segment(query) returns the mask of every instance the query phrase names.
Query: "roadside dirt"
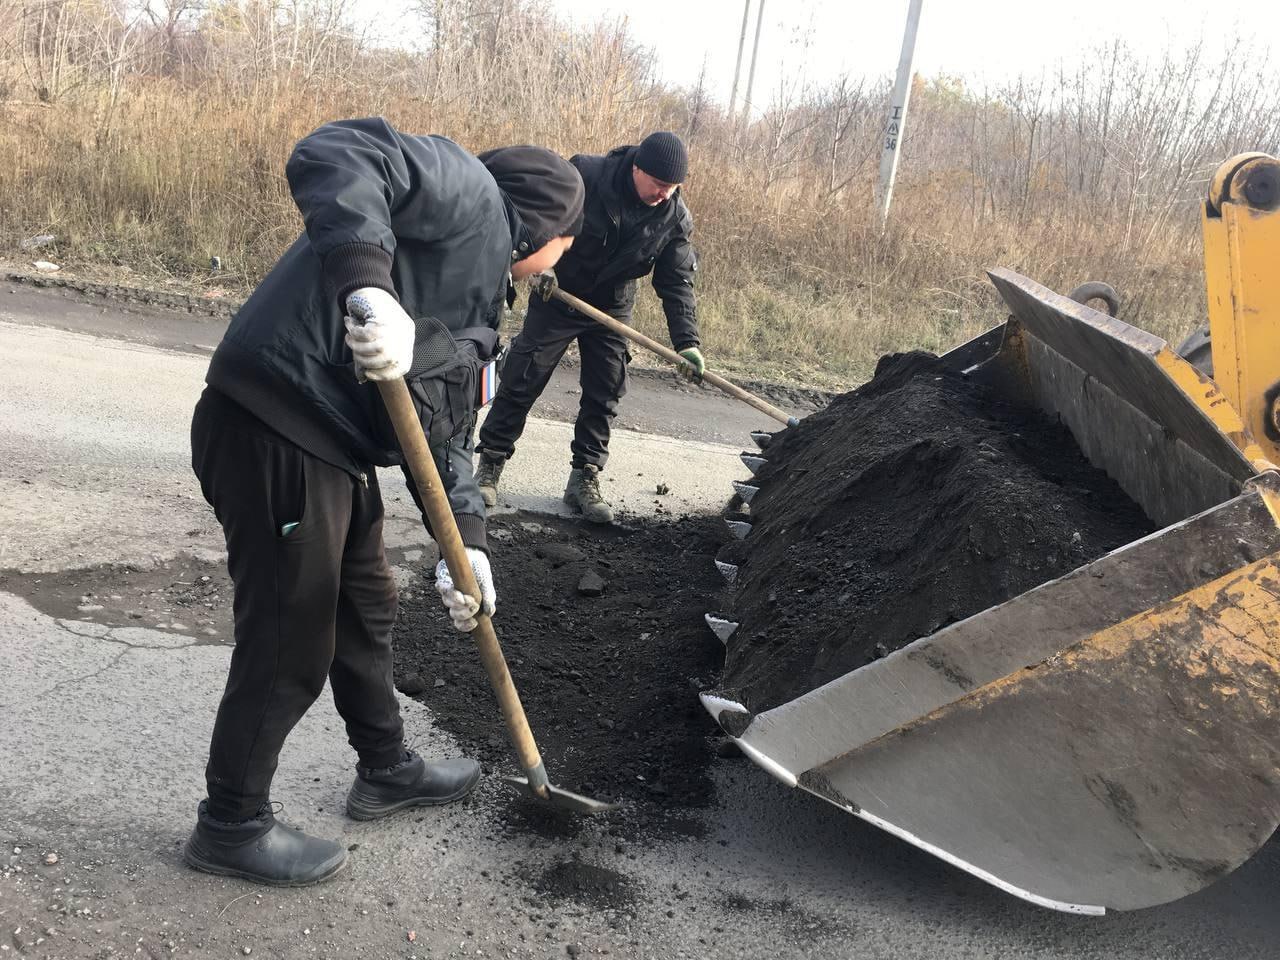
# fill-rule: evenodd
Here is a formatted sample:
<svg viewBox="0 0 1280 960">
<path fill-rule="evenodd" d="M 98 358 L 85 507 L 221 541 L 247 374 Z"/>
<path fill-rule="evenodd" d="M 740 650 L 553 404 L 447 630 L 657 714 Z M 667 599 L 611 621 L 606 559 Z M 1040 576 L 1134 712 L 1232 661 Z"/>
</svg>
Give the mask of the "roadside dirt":
<svg viewBox="0 0 1280 960">
<path fill-rule="evenodd" d="M 980 382 L 945 369 L 932 354 L 912 353 L 883 357 L 873 380 L 775 437 L 765 454 L 771 462 L 756 478 L 762 489 L 751 504 L 753 529 L 748 540 L 725 551 L 721 558 L 742 564 L 726 607 L 741 624 L 728 646 L 723 689 L 755 711 L 775 706 L 946 626 L 1057 577 L 1153 530 L 1152 525 L 1111 479 L 1087 463 L 1064 427 L 1039 413 L 1012 407 Z"/>
<path fill-rule="evenodd" d="M 11 295 L 27 290 L 39 290 L 60 300 L 76 300 L 129 314 L 170 314 L 187 316 L 225 324 L 235 313 L 243 301 L 244 291 L 233 285 L 217 284 L 201 287 L 177 284 L 171 291 L 107 282 L 64 274 L 35 274 L 7 268 L 0 258 L 0 280 Z M 749 362 L 729 360 L 730 369 L 724 369 L 725 358 L 713 358 L 713 365 L 744 388 L 799 416 L 825 406 L 835 394 L 802 384 L 765 381 L 751 377 Z M 629 367 L 630 375 L 691 397 L 701 394 L 718 399 L 723 395 L 705 383 L 689 383 L 676 375 L 671 365 L 638 348 Z M 509 343 L 523 328 L 523 300 L 503 325 L 502 336 Z M 570 346 L 561 364 L 566 371 L 576 371 L 580 365 L 576 344 Z M 204 332 L 192 346 L 205 350 L 220 337 L 220 329 L 216 337 Z M 109 330 L 109 335 L 117 335 L 118 330 Z M 105 326 L 116 326 L 107 320 Z"/>
</svg>

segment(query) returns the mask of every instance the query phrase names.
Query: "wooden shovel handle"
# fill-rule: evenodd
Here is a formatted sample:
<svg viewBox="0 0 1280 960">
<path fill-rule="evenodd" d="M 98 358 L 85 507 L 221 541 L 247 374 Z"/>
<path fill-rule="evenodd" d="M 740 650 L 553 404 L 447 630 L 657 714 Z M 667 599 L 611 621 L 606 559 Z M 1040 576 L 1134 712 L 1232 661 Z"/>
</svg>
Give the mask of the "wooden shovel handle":
<svg viewBox="0 0 1280 960">
<path fill-rule="evenodd" d="M 438 472 L 407 386 L 402 378 L 377 383 L 400 445 L 416 484 L 432 530 L 455 586 L 464 593 L 480 601 L 481 595 Z M 503 714 L 509 734 L 520 761 L 533 783 L 533 771 L 541 769 L 541 758 L 489 616 L 479 611 L 476 616 L 477 626 L 471 635 L 476 645 Z"/>
<path fill-rule="evenodd" d="M 675 351 L 558 287 L 548 284 L 535 290 L 545 296 L 553 296 L 606 327 L 669 361 L 678 367 L 691 368 L 691 364 Z M 700 378 L 728 395 L 787 425 L 795 425 L 798 419 L 710 370 L 705 370 Z"/>
</svg>

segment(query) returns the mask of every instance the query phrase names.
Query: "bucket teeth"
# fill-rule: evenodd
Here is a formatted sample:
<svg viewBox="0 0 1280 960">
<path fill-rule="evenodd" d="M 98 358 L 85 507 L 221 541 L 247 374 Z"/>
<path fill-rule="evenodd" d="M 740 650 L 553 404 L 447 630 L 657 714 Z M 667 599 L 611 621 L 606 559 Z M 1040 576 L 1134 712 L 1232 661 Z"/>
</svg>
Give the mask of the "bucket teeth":
<svg viewBox="0 0 1280 960">
<path fill-rule="evenodd" d="M 736 481 L 732 481 L 732 485 L 744 504 L 749 505 L 754 497 L 759 491 L 761 487 Z"/>
<path fill-rule="evenodd" d="M 725 521 L 729 529 L 735 538 L 740 539 L 745 539 L 752 529 L 752 524 L 742 521 L 731 521 Z"/>
<path fill-rule="evenodd" d="M 768 459 L 744 452 L 740 456 L 741 459 L 754 476 L 762 467 L 768 463 Z"/>
<path fill-rule="evenodd" d="M 736 582 L 738 569 L 738 565 L 717 560 L 716 559 L 715 564 L 717 569 L 721 574 L 727 583 L 732 584 Z"/>
<path fill-rule="evenodd" d="M 764 431 L 751 431 L 750 436 L 760 450 L 765 450 L 772 438 L 772 434 Z"/>
<path fill-rule="evenodd" d="M 722 643 L 726 643 L 733 634 L 739 628 L 739 623 L 727 620 L 709 613 L 704 616 L 707 624 L 714 634 Z"/>
</svg>

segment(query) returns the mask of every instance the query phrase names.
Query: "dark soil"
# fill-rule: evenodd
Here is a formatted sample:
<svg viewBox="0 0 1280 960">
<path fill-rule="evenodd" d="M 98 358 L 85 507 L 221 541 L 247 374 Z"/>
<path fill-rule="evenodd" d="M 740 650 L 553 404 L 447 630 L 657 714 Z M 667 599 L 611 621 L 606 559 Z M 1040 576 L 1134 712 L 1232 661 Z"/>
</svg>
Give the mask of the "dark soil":
<svg viewBox="0 0 1280 960">
<path fill-rule="evenodd" d="M 615 871 L 574 859 L 559 860 L 527 880 L 531 888 L 544 899 L 552 903 L 569 901 L 598 909 L 623 910 L 637 900 L 635 880 Z"/>
<path fill-rule="evenodd" d="M 846 924 L 833 922 L 829 919 L 819 918 L 800 907 L 789 899 L 754 899 L 735 892 L 723 896 L 722 903 L 724 907 L 736 913 L 770 917 L 771 927 L 784 934 L 791 942 L 813 940 L 832 935 L 838 931 L 851 932 Z"/>
<path fill-rule="evenodd" d="M 498 606 L 495 626 L 553 784 L 600 799 L 632 801 L 649 812 L 707 805 L 714 796 L 708 772 L 716 726 L 700 705 L 698 691 L 717 682 L 724 651 L 702 620 L 722 583 L 712 561 L 726 535 L 721 520 L 707 516 L 599 527 L 551 517 L 516 514 L 491 518 L 490 533 Z M 449 627 L 430 582 L 404 594 L 395 633 L 397 686 L 429 707 L 437 723 L 455 735 L 474 756 L 503 772 L 519 772 L 501 717 L 472 643 Z"/>
<path fill-rule="evenodd" d="M 766 453 L 770 462 L 756 478 L 762 488 L 751 504 L 753 532 L 731 560 L 742 564 L 727 606 L 741 626 L 729 642 L 723 689 L 755 712 L 775 706 L 938 630 L 1066 573 L 1151 531 L 1154 527 L 1108 476 L 1087 463 L 1066 428 L 1038 412 L 1014 407 L 978 380 L 947 370 L 932 354 L 910 353 L 882 358 L 873 380 L 773 438 Z"/>
</svg>

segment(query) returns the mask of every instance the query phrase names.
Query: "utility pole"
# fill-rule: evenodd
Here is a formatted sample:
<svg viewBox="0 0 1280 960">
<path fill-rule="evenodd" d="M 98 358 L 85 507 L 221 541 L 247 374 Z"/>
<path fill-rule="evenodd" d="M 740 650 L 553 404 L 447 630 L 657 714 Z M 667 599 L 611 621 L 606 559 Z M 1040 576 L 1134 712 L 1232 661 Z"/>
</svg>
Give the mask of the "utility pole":
<svg viewBox="0 0 1280 960">
<path fill-rule="evenodd" d="M 917 30 L 921 12 L 922 0 L 909 0 L 908 16 L 895 84 L 891 97 L 889 113 L 882 140 L 880 172 L 877 199 L 880 230 L 885 230 L 893 190 L 901 141 L 904 131 L 911 90 L 912 66 Z"/>
<path fill-rule="evenodd" d="M 749 18 L 751 0 L 744 0 L 744 8 L 732 88 L 728 114 L 731 124 L 734 120 L 737 94 L 743 53 Z"/>
<path fill-rule="evenodd" d="M 749 122 L 750 112 L 753 106 L 752 91 L 757 60 L 765 2 L 765 0 L 759 0 L 758 14 L 752 56 L 749 69 L 746 93 L 744 100 L 744 121 Z"/>
</svg>

